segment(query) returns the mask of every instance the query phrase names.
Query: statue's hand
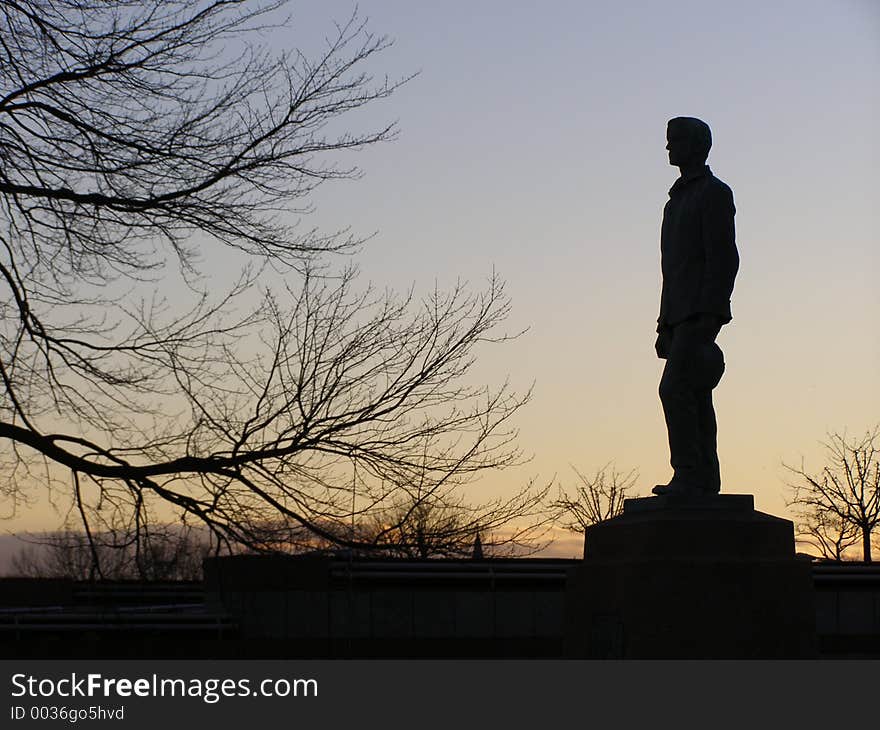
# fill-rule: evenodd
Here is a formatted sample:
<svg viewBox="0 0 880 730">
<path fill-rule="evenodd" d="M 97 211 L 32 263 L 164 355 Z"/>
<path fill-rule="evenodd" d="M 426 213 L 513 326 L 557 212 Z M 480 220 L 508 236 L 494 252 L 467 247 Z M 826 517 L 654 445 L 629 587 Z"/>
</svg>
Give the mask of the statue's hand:
<svg viewBox="0 0 880 730">
<path fill-rule="evenodd" d="M 658 358 L 665 359 L 668 357 L 670 344 L 670 334 L 669 330 L 664 328 L 660 330 L 655 344 L 655 348 Z"/>
</svg>

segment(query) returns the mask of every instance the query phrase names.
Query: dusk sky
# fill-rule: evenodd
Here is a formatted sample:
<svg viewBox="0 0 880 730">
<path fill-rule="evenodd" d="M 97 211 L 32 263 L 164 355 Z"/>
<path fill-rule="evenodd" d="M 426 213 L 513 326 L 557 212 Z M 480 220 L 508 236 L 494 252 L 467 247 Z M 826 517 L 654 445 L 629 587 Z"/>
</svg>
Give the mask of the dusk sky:
<svg viewBox="0 0 880 730">
<path fill-rule="evenodd" d="M 534 399 L 519 413 L 520 446 L 534 458 L 522 468 L 486 475 L 471 492 L 474 500 L 516 489 L 532 477 L 574 486 L 571 464 L 588 473 L 613 460 L 620 470 L 639 469 L 638 494 L 671 477 L 658 386 L 662 365 L 653 350 L 660 286 L 659 228 L 663 208 L 678 171 L 667 164 L 665 126 L 671 116 L 696 116 L 709 123 L 715 140 L 707 164 L 734 190 L 740 267 L 732 300 L 733 320 L 719 335 L 728 370 L 715 394 L 724 493 L 753 493 L 758 510 L 787 517 L 784 462 L 818 470 L 822 464 L 821 440 L 834 429 L 860 435 L 880 421 L 880 209 L 877 171 L 880 167 L 880 4 L 875 0 L 565 2 L 360 0 L 359 11 L 374 32 L 395 39 L 373 68 L 394 78 L 419 73 L 387 100 L 353 116 L 349 124 L 367 127 L 398 119 L 400 138 L 357 154 L 362 180 L 329 183 L 316 194 L 310 224 L 376 234 L 357 256 L 363 282 L 421 293 L 465 279 L 477 291 L 494 269 L 506 282 L 513 309 L 509 330 L 529 329 L 519 340 L 480 352 L 479 377 L 493 384 L 508 378 L 521 391 L 534 384 Z M 306 47 L 352 13 L 353 2 L 327 0 L 294 4 L 294 31 L 283 42 Z M 2 532 L 57 527 L 60 516 L 41 504 L 0 525 Z"/>
</svg>

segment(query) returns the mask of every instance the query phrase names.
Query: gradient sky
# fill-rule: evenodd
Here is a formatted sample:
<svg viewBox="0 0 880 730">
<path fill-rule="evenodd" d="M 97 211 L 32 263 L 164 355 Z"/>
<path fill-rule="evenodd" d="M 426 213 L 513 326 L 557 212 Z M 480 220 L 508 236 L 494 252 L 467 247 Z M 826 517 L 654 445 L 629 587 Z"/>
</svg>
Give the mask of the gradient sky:
<svg viewBox="0 0 880 730">
<path fill-rule="evenodd" d="M 316 194 L 310 223 L 376 234 L 358 257 L 364 281 L 422 292 L 463 279 L 478 289 L 494 268 L 505 280 L 514 305 L 509 329 L 530 328 L 518 341 L 481 353 L 479 376 L 492 383 L 508 377 L 522 390 L 535 383 L 533 400 L 520 414 L 521 447 L 535 458 L 522 469 L 487 475 L 474 490 L 475 499 L 518 487 L 531 477 L 574 485 L 571 463 L 588 473 L 613 460 L 621 470 L 640 469 L 639 493 L 670 477 L 665 428 L 656 388 L 663 365 L 652 350 L 659 298 L 659 226 L 668 190 L 679 172 L 667 163 L 664 126 L 671 116 L 698 116 L 710 124 L 715 138 L 708 165 L 734 190 L 740 267 L 732 302 L 734 320 L 719 335 L 728 369 L 716 393 L 723 492 L 754 493 L 758 510 L 786 516 L 783 461 L 818 470 L 823 460 L 820 442 L 831 429 L 861 433 L 880 420 L 880 211 L 877 176 L 880 159 L 880 4 L 875 0 L 706 2 L 576 2 L 360 0 L 371 29 L 396 41 L 374 66 L 392 77 L 420 73 L 388 100 L 351 118 L 354 126 L 399 119 L 400 139 L 357 154 L 362 180 L 328 184 Z M 353 2 L 325 0 L 294 5 L 294 32 L 272 40 L 305 47 L 353 11 Z M 6 531 L 43 524 L 47 511 L 38 509 L 6 523 Z"/>
</svg>

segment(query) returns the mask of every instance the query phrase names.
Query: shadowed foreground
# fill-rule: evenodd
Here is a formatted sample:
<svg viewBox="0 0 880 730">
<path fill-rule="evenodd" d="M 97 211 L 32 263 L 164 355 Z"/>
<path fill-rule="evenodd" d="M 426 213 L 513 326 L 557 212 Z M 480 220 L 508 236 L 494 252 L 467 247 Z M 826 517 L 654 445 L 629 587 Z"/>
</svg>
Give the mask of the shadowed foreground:
<svg viewBox="0 0 880 730">
<path fill-rule="evenodd" d="M 208 561 L 206 583 L 122 583 L 92 584 L 58 580 L 0 579 L 0 652 L 8 658 L 332 658 L 367 657 L 555 658 L 563 656 L 566 582 L 578 560 L 535 559 L 436 561 L 385 560 L 361 561 L 333 558 L 243 556 Z M 821 658 L 880 658 L 880 565 L 854 563 L 819 563 L 812 565 L 819 652 Z"/>
</svg>

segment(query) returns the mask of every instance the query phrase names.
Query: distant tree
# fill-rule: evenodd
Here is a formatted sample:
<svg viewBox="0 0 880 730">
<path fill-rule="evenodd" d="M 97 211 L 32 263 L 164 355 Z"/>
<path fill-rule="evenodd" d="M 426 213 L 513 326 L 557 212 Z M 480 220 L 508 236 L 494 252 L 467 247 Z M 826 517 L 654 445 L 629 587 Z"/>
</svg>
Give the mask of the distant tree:
<svg viewBox="0 0 880 730">
<path fill-rule="evenodd" d="M 475 552 L 486 557 L 523 556 L 536 552 L 546 546 L 545 536 L 552 520 L 545 501 L 551 486 L 536 490 L 530 485 L 511 496 L 476 505 L 470 504 L 457 495 L 445 492 L 424 494 L 416 490 L 381 511 L 374 513 L 363 528 L 363 535 L 377 545 L 384 546 L 376 552 L 394 556 L 424 559 L 435 557 L 460 558 L 472 557 Z"/>
<path fill-rule="evenodd" d="M 851 523 L 840 518 L 839 515 L 812 507 L 797 508 L 797 518 L 795 524 L 796 535 L 798 542 L 814 550 L 820 557 L 830 560 L 840 561 L 851 557 L 851 549 L 862 541 L 859 532 Z"/>
<path fill-rule="evenodd" d="M 880 517 L 880 424 L 860 438 L 848 437 L 845 433 L 830 433 L 825 445 L 827 464 L 817 473 L 807 472 L 803 463 L 797 468 L 783 464 L 795 477 L 789 485 L 791 496 L 789 504 L 795 514 L 798 535 L 808 544 L 819 550 L 824 557 L 840 560 L 848 547 L 860 544 L 862 560 L 872 561 L 872 542 Z"/>
<path fill-rule="evenodd" d="M 358 133 L 345 130 L 351 113 L 389 96 L 401 83 L 371 78 L 372 61 L 390 44 L 353 16 L 311 53 L 291 47 L 277 54 L 261 44 L 262 32 L 277 24 L 280 3 L 230 0 L 19 0 L 0 4 L 0 469 L 5 497 L 18 501 L 46 485 L 72 500 L 86 536 L 96 544 L 117 529 L 141 542 L 169 511 L 199 521 L 220 541 L 266 551 L 265 524 L 297 525 L 317 538 L 358 547 L 358 537 L 327 528 L 398 503 L 417 477 L 436 487 L 463 487 L 479 473 L 519 462 L 511 418 L 528 399 L 504 385 L 489 387 L 473 382 L 472 367 L 479 347 L 504 340 L 509 302 L 496 276 L 476 295 L 462 285 L 422 297 L 354 289 L 354 269 L 333 270 L 317 255 L 354 249 L 360 242 L 344 231 L 330 234 L 297 228 L 311 192 L 325 180 L 357 176 L 357 169 L 342 164 L 348 153 L 393 138 L 393 123 Z M 242 264 L 241 277 L 227 291 L 206 277 L 205 263 L 222 255 Z M 348 474 L 358 469 L 357 494 L 350 493 Z"/>
<path fill-rule="evenodd" d="M 553 504 L 558 511 L 558 520 L 564 528 L 576 532 L 583 532 L 586 528 L 599 522 L 613 518 L 622 513 L 624 504 L 638 478 L 638 472 L 635 468 L 625 473 L 619 471 L 610 463 L 597 470 L 593 476 L 587 476 L 572 466 L 580 482 L 571 492 L 561 488 L 557 499 Z"/>
<path fill-rule="evenodd" d="M 341 544 L 355 546 L 352 554 L 362 557 L 403 557 L 416 559 L 473 557 L 475 551 L 488 557 L 521 556 L 535 553 L 547 545 L 546 535 L 554 518 L 546 499 L 552 485 L 537 489 L 532 482 L 511 496 L 476 503 L 467 501 L 458 490 L 440 488 L 426 481 L 419 485 L 405 488 L 391 501 L 351 517 L 349 521 L 327 521 L 321 525 L 323 535 L 304 529 L 300 525 L 282 521 L 264 524 L 262 540 L 280 552 L 294 553 L 311 552 L 335 553 Z"/>
<path fill-rule="evenodd" d="M 103 533 L 89 537 L 82 532 L 71 529 L 28 539 L 30 545 L 21 549 L 12 558 L 13 574 L 24 577 L 45 578 L 63 578 L 75 580 L 114 580 L 135 579 L 155 581 L 198 580 L 202 579 L 202 562 L 212 551 L 208 534 L 185 526 L 150 529 L 149 534 L 136 540 L 134 536 L 115 533 Z"/>
</svg>

